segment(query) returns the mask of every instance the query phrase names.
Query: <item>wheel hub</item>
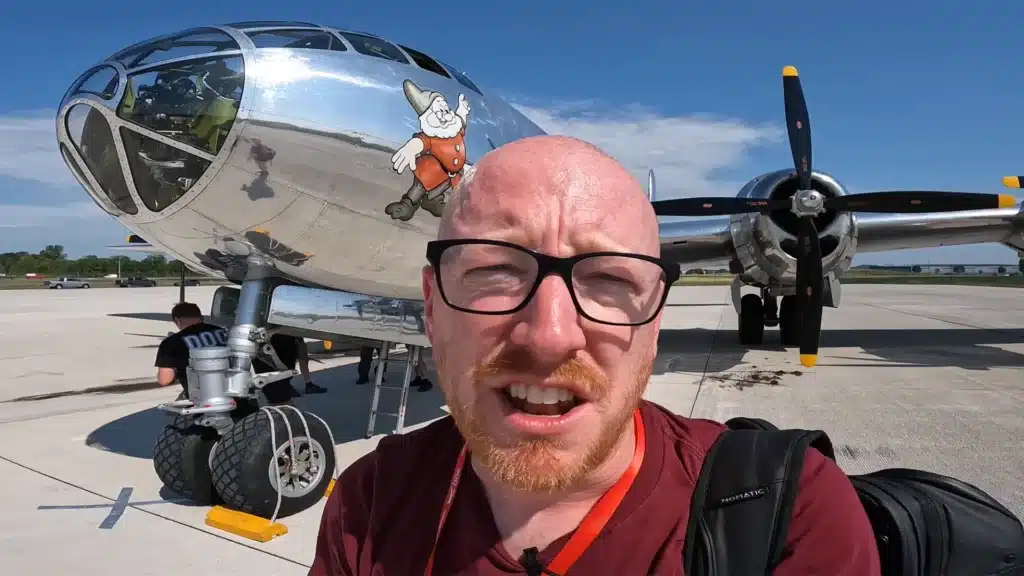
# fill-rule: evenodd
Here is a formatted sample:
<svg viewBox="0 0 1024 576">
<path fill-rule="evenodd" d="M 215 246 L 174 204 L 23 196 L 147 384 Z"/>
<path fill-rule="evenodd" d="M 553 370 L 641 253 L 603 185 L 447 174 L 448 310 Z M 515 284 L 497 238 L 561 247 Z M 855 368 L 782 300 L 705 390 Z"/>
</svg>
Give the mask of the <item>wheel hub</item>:
<svg viewBox="0 0 1024 576">
<path fill-rule="evenodd" d="M 286 442 L 279 447 L 269 465 L 268 473 L 271 484 L 276 490 L 280 479 L 280 490 L 282 497 L 299 498 L 311 492 L 320 484 L 325 472 L 326 455 L 321 443 L 303 436 L 293 438 L 292 442 Z"/>
</svg>

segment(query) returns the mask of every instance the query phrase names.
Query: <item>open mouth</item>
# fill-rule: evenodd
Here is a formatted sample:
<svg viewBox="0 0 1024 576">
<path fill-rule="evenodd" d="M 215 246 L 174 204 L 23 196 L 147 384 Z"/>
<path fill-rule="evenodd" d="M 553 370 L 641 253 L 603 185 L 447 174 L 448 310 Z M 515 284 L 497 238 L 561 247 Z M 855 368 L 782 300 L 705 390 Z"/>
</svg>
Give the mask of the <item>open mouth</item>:
<svg viewBox="0 0 1024 576">
<path fill-rule="evenodd" d="M 504 389 L 504 396 L 511 406 L 516 410 L 530 415 L 556 417 L 564 415 L 584 402 L 571 391 L 563 388 L 543 387 L 530 385 L 514 384 Z"/>
</svg>

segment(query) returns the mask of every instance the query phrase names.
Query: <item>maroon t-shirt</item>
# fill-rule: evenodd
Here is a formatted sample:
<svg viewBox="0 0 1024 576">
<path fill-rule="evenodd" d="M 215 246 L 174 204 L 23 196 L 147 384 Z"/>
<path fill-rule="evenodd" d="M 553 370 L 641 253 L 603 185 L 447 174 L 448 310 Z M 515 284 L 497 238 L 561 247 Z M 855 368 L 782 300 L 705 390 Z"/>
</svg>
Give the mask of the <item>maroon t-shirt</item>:
<svg viewBox="0 0 1024 576">
<path fill-rule="evenodd" d="M 422 576 L 435 539 L 440 512 L 463 440 L 450 416 L 411 433 L 383 438 L 375 451 L 361 458 L 343 472 L 325 508 L 310 576 Z M 682 576 L 682 551 L 691 497 L 706 453 L 725 426 L 714 421 L 683 418 L 645 400 L 640 404 L 647 437 L 646 455 L 633 485 L 600 534 L 569 570 L 568 576 L 610 574 Z M 873 530 L 850 482 L 836 464 L 813 448 L 806 455 L 784 557 L 774 576 L 881 576 Z M 436 552 L 434 571 L 435 576 L 525 574 L 525 569 L 503 547 L 479 478 L 466 466 Z M 572 535 L 566 534 L 538 554 L 541 563 L 548 564 Z"/>
</svg>

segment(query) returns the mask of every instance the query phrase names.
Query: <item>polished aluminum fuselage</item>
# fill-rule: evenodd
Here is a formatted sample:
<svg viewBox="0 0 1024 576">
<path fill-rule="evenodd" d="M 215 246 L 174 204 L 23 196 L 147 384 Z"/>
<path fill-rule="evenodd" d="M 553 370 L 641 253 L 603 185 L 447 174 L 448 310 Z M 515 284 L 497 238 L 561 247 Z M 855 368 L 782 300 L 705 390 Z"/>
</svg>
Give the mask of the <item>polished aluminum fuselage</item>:
<svg viewBox="0 0 1024 576">
<path fill-rule="evenodd" d="M 306 284 L 378 296 L 421 299 L 420 271 L 425 262 L 425 243 L 435 236 L 439 219 L 422 208 L 408 222 L 392 219 L 384 210 L 388 204 L 400 200 L 415 179 L 409 168 L 400 174 L 393 168 L 392 155 L 420 130 L 420 121 L 403 91 L 403 81 L 410 80 L 421 89 L 440 92 L 454 112 L 462 94 L 471 108 L 464 142 L 467 164 L 473 164 L 486 152 L 509 141 L 543 133 L 536 125 L 501 99 L 477 93 L 456 81 L 419 67 L 360 54 L 354 50 L 338 51 L 288 48 L 256 48 L 241 30 L 225 26 L 215 28 L 233 37 L 244 60 L 244 83 L 238 113 L 224 144 L 202 177 L 175 203 L 157 213 L 146 209 L 129 175 L 126 179 L 139 213 L 130 215 L 113 209 L 100 193 L 92 192 L 98 203 L 116 216 L 125 227 L 199 272 L 240 281 L 246 254 L 254 250 L 270 257 L 281 276 Z M 118 62 L 110 62 L 120 74 L 117 92 L 107 100 L 92 94 L 69 94 L 62 104 L 57 126 L 60 138 L 81 166 L 65 124 L 65 115 L 75 103 L 97 106 L 112 126 L 124 126 L 153 137 L 152 131 L 118 118 L 115 112 L 125 90 L 125 69 Z M 263 174 L 253 155 L 254 142 L 274 152 Z M 130 174 L 126 159 L 122 158 L 122 172 Z"/>
<path fill-rule="evenodd" d="M 301 284 L 373 297 L 422 300 L 420 277 L 426 242 L 435 236 L 439 219 L 421 207 L 408 221 L 393 219 L 384 208 L 400 200 L 415 182 L 411 168 L 399 174 L 392 158 L 422 127 L 404 84 L 409 80 L 422 91 L 439 93 L 453 113 L 463 96 L 470 107 L 461 150 L 470 166 L 495 146 L 544 132 L 509 104 L 466 83 L 458 71 L 445 63 L 441 73 L 420 66 L 408 50 L 391 45 L 402 62 L 359 53 L 347 32 L 309 25 L 263 23 L 196 29 L 190 38 L 217 36 L 223 44 L 208 51 L 196 49 L 181 57 L 171 53 L 130 63 L 124 54 L 158 45 L 169 46 L 181 33 L 144 42 L 115 54 L 101 64 L 113 80 L 105 91 L 78 86 L 97 68 L 90 69 L 64 96 L 57 119 L 57 135 L 67 164 L 94 200 L 130 230 L 199 272 L 240 282 L 245 273 L 245 258 L 254 253 L 269 259 L 280 276 Z M 238 59 L 244 79 L 234 97 L 237 110 L 219 145 L 208 149 L 181 140 L 173 131 L 159 132 L 120 113 L 133 84 L 127 80 L 156 69 L 164 70 L 218 58 Z M 915 215 L 845 214 L 832 219 L 820 234 L 831 239 L 824 269 L 842 274 L 856 253 L 974 243 L 1000 243 L 1024 251 L 1024 221 L 1017 209 Z M 691 268 L 723 262 L 752 285 L 791 285 L 796 261 L 782 246 L 796 237 L 768 216 L 743 215 L 695 220 L 664 219 L 660 225 L 663 253 Z M 137 149 L 126 145 L 126 138 L 144 137 L 189 156 L 204 169 L 189 176 L 187 189 L 155 209 L 142 198 Z M 257 48 L 250 36 L 283 29 L 329 33 L 336 49 Z M 104 122 L 110 129 L 109 163 L 101 175 L 87 169 L 86 146 L 68 114 L 75 110 L 90 110 L 92 135 L 93 165 Z M 795 181 L 792 170 L 781 170 L 754 178 L 738 194 L 762 198 Z M 815 173 L 815 180 L 833 194 L 845 194 L 841 185 L 825 173 Z M 151 169 L 158 181 L 162 168 Z"/>
</svg>

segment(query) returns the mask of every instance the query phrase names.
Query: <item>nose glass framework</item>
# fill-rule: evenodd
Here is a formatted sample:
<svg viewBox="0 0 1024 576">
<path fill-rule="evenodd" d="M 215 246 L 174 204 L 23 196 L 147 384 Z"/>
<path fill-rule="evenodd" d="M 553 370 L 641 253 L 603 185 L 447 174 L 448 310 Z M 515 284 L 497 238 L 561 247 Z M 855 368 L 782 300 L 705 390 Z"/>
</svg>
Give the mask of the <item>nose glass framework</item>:
<svg viewBox="0 0 1024 576">
<path fill-rule="evenodd" d="M 543 280 L 552 274 L 561 277 L 568 289 L 577 312 L 589 320 L 603 324 L 626 326 L 637 326 L 651 322 L 664 306 L 670 286 L 680 278 L 681 270 L 677 263 L 642 254 L 615 252 L 592 252 L 564 258 L 551 256 L 508 242 L 484 239 L 460 239 L 428 242 L 427 258 L 433 268 L 439 292 L 447 305 L 463 312 L 488 315 L 513 314 L 525 308 L 536 293 Z"/>
<path fill-rule="evenodd" d="M 204 179 L 236 126 L 245 84 L 245 60 L 237 37 L 223 29 L 202 28 L 154 39 L 122 50 L 80 76 L 64 96 L 58 117 L 58 137 L 63 158 L 82 185 L 106 211 L 114 216 L 134 216 L 136 220 L 160 214 L 195 189 L 197 193 L 206 183 Z"/>
</svg>

